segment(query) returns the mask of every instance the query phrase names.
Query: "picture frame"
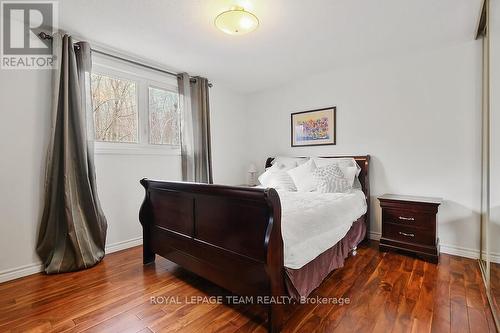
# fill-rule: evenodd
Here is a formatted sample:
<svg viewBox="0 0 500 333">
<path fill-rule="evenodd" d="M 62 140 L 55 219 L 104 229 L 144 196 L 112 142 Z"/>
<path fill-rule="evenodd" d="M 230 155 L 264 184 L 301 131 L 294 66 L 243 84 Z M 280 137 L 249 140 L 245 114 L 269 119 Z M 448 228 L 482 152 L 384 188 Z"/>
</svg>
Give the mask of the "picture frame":
<svg viewBox="0 0 500 333">
<path fill-rule="evenodd" d="M 291 113 L 291 147 L 313 146 L 332 145 L 336 145 L 336 106 L 299 112 Z"/>
</svg>

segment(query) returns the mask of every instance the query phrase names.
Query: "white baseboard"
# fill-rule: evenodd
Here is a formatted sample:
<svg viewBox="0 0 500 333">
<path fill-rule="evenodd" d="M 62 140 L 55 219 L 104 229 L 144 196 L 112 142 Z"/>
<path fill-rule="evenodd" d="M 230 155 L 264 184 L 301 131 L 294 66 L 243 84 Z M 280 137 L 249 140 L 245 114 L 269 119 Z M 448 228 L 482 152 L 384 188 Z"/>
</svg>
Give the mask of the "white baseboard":
<svg viewBox="0 0 500 333">
<path fill-rule="evenodd" d="M 0 283 L 12 280 L 34 274 L 39 273 L 43 271 L 43 266 L 40 261 L 35 263 L 26 265 L 6 270 L 0 271 Z M 142 245 L 142 237 L 135 238 L 107 245 L 105 249 L 106 254 L 108 254 L 129 248 L 137 246 Z"/>
<path fill-rule="evenodd" d="M 39 262 L 35 263 L 1 271 L 0 274 L 0 283 L 16 279 L 22 277 L 38 273 L 42 271 L 43 271 L 43 265 Z"/>
<path fill-rule="evenodd" d="M 107 245 L 105 249 L 106 254 L 108 254 L 126 249 L 137 246 L 142 245 L 143 239 L 142 241 L 142 237 L 138 237 L 129 240 L 118 242 L 111 244 Z"/>
<path fill-rule="evenodd" d="M 369 239 L 377 241 L 379 241 L 381 237 L 381 233 L 379 232 L 369 232 Z"/>
<path fill-rule="evenodd" d="M 442 244 L 440 247 L 441 252 L 449 254 L 468 258 L 475 259 L 479 259 L 480 255 L 480 254 L 479 250 L 461 247 L 459 246 Z M 499 263 L 500 265 L 500 254 L 498 253 L 491 253 L 489 254 L 490 258 L 490 261 L 494 263 Z"/>
<path fill-rule="evenodd" d="M 440 244 L 440 252 L 452 255 L 468 258 L 475 259 L 479 259 L 479 250 L 462 247 L 454 245 L 444 244 Z M 381 232 L 369 232 L 369 238 L 373 240 L 379 241 L 381 237 Z M 490 253 L 491 262 L 500 263 L 500 254 L 496 253 Z"/>
<path fill-rule="evenodd" d="M 449 254 L 462 257 L 474 259 L 478 259 L 479 257 L 479 250 L 476 250 L 468 248 L 458 246 L 454 245 L 440 244 L 440 251 L 443 253 Z"/>
</svg>

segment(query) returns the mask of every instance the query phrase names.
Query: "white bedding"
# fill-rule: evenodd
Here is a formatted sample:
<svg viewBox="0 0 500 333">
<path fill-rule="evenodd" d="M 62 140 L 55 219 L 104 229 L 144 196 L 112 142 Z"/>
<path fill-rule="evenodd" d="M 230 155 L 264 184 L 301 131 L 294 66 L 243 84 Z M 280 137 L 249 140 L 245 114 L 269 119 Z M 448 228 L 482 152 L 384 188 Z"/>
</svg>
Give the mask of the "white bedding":
<svg viewBox="0 0 500 333">
<path fill-rule="evenodd" d="M 278 191 L 281 200 L 282 212 L 281 225 L 284 244 L 284 265 L 289 268 L 296 269 L 300 268 L 337 243 L 346 235 L 354 221 L 366 213 L 367 206 L 364 194 L 361 190 L 353 190 L 347 193 L 290 192 Z"/>
</svg>

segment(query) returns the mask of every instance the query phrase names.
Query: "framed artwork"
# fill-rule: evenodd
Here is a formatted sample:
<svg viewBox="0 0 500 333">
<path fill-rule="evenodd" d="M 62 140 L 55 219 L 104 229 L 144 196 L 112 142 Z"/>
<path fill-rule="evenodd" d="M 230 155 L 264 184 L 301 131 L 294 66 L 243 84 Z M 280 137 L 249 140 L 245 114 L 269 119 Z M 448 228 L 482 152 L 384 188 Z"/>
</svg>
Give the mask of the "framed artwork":
<svg viewBox="0 0 500 333">
<path fill-rule="evenodd" d="M 336 145 L 336 107 L 326 108 L 313 110 L 294 113 L 291 114 L 291 147 L 306 146 L 329 145 Z"/>
</svg>

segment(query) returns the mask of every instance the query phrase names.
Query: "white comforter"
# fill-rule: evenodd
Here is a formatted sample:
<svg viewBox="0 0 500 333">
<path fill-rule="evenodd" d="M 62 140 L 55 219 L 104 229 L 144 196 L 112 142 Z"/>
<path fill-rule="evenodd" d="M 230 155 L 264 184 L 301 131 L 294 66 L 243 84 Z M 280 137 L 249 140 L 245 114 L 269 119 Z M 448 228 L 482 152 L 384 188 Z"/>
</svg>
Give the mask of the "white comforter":
<svg viewBox="0 0 500 333">
<path fill-rule="evenodd" d="M 289 268 L 296 269 L 300 268 L 337 243 L 346 235 L 354 221 L 366 213 L 367 206 L 364 194 L 361 190 L 354 190 L 350 193 L 289 192 L 279 191 L 282 209 L 281 225 L 284 244 L 284 265 Z"/>
</svg>

